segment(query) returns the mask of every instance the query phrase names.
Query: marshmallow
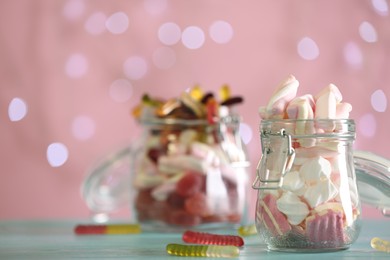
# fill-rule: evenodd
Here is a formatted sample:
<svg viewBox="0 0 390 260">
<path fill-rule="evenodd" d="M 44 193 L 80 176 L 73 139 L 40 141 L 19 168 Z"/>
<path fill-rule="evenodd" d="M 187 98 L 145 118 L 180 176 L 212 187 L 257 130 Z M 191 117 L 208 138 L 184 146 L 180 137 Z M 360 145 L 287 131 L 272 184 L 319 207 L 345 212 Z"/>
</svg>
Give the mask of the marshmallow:
<svg viewBox="0 0 390 260">
<path fill-rule="evenodd" d="M 158 170 L 163 173 L 170 174 L 175 174 L 180 173 L 187 170 L 192 171 L 198 172 L 206 174 L 207 172 L 207 167 L 208 167 L 207 163 L 194 156 L 188 155 L 178 155 L 174 156 L 160 156 L 158 162 Z"/>
<path fill-rule="evenodd" d="M 325 211 L 330 210 L 342 213 L 344 212 L 342 203 L 337 202 L 329 202 L 320 205 L 314 208 L 314 211 L 318 213 Z"/>
<path fill-rule="evenodd" d="M 301 223 L 306 217 L 309 213 L 310 212 L 306 204 L 301 201 L 298 196 L 297 196 L 293 193 L 289 191 L 285 192 L 284 192 L 282 196 L 276 201 L 277 207 L 282 213 L 286 215 L 289 223 L 293 225 L 297 225 Z"/>
<path fill-rule="evenodd" d="M 194 141 L 197 139 L 198 135 L 197 131 L 193 129 L 186 129 L 182 131 L 179 137 L 179 142 L 184 145 L 188 146 Z"/>
<path fill-rule="evenodd" d="M 344 102 L 342 103 L 338 103 L 336 106 L 336 118 L 339 119 L 348 119 L 349 117 L 349 115 L 352 110 L 352 105 L 349 103 Z"/>
<path fill-rule="evenodd" d="M 160 184 L 165 181 L 166 177 L 158 172 L 156 168 L 156 167 L 152 161 L 145 157 L 146 158 L 140 161 L 137 173 L 135 176 L 134 181 L 134 186 L 138 188 L 147 188 L 154 187 Z"/>
<path fill-rule="evenodd" d="M 286 109 L 287 114 L 289 119 L 313 119 L 314 114 L 313 109 L 315 105 L 314 99 L 312 95 L 308 94 L 302 96 L 296 97 L 291 101 L 289 103 Z"/>
<path fill-rule="evenodd" d="M 305 184 L 301 179 L 298 171 L 291 171 L 287 173 L 286 172 L 285 178 L 284 176 L 282 188 L 289 191 L 296 191 L 302 188 Z"/>
<path fill-rule="evenodd" d="M 175 191 L 177 182 L 183 177 L 183 176 L 182 172 L 181 174 L 177 174 L 172 177 L 168 179 L 164 182 L 159 185 L 152 190 L 151 194 L 154 199 L 158 201 L 163 201 L 167 199 L 170 193 L 173 193 L 171 192 Z"/>
<path fill-rule="evenodd" d="M 312 186 L 309 186 L 303 196 L 310 206 L 312 208 L 314 208 L 323 203 L 335 198 L 338 194 L 338 190 L 334 184 L 328 179 L 321 181 Z"/>
<path fill-rule="evenodd" d="M 285 116 L 285 112 L 287 105 L 296 95 L 299 83 L 293 75 L 289 75 L 285 80 L 281 82 L 276 90 L 270 99 L 265 109 L 266 117 L 264 118 L 283 119 Z"/>
<path fill-rule="evenodd" d="M 321 96 L 320 95 L 316 101 L 315 118 L 316 119 L 335 119 L 336 117 L 336 106 L 337 102 L 336 97 L 333 92 L 325 92 Z"/>
<path fill-rule="evenodd" d="M 313 158 L 306 161 L 301 167 L 299 171 L 302 178 L 306 183 L 310 184 L 314 182 L 314 183 L 329 178 L 332 171 L 332 167 L 329 161 L 324 158 L 320 156 Z"/>
<path fill-rule="evenodd" d="M 193 142 L 190 146 L 190 153 L 197 158 L 198 158 L 204 161 L 208 164 L 215 166 L 219 166 L 220 162 L 219 158 L 216 153 L 212 147 L 206 144 L 199 142 Z"/>
<path fill-rule="evenodd" d="M 338 211 L 328 210 L 324 210 L 307 218 L 305 222 L 306 228 L 306 233 L 309 240 L 315 248 L 327 247 L 327 248 L 331 247 L 338 248 L 344 247 L 347 241 L 347 237 L 344 231 L 343 214 Z"/>
<path fill-rule="evenodd" d="M 318 98 L 326 93 L 333 93 L 336 99 L 336 102 L 339 103 L 342 101 L 342 95 L 340 91 L 337 86 L 333 84 L 329 84 L 328 86 L 324 88 L 315 96 L 315 100 L 318 100 Z"/>
<path fill-rule="evenodd" d="M 278 210 L 276 203 L 276 198 L 271 194 L 267 194 L 263 199 L 259 201 L 258 208 L 256 215 L 256 218 L 265 225 L 265 228 L 275 236 L 281 236 L 285 234 L 291 230 L 291 226 L 288 221 L 285 215 Z"/>
</svg>

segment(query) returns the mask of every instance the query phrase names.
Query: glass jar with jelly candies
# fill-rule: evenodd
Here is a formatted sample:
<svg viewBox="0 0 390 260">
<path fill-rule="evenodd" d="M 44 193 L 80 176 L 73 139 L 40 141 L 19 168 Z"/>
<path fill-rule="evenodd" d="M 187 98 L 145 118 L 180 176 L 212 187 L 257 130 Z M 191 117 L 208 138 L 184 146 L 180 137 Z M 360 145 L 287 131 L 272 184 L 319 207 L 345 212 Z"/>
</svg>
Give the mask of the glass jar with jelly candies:
<svg viewBox="0 0 390 260">
<path fill-rule="evenodd" d="M 131 145 L 131 149 L 124 150 L 121 163 L 128 166 L 128 174 L 121 177 L 127 185 L 119 189 L 109 188 L 110 200 L 101 203 L 102 192 L 97 192 L 102 185 L 102 181 L 96 182 L 98 174 L 95 170 L 84 183 L 84 197 L 89 207 L 97 212 L 106 206 L 108 214 L 113 208 L 109 207 L 114 204 L 121 205 L 127 200 L 120 201 L 119 197 L 130 198 L 130 206 L 134 220 L 140 223 L 144 229 L 167 231 L 177 231 L 190 228 L 205 229 L 218 229 L 224 227 L 232 227 L 241 223 L 246 216 L 247 206 L 248 177 L 250 165 L 244 144 L 239 136 L 239 128 L 241 119 L 234 106 L 242 101 L 242 97 L 232 97 L 224 91 L 219 100 L 211 93 L 204 93 L 198 89 L 193 89 L 189 92 L 184 92 L 178 97 L 167 100 L 159 100 L 145 95 L 140 105 L 132 111 L 142 131 L 142 136 Z M 100 180 L 114 177 L 113 167 L 103 168 Z M 109 165 L 115 165 L 114 160 Z M 121 180 L 114 183 L 123 183 Z"/>
</svg>

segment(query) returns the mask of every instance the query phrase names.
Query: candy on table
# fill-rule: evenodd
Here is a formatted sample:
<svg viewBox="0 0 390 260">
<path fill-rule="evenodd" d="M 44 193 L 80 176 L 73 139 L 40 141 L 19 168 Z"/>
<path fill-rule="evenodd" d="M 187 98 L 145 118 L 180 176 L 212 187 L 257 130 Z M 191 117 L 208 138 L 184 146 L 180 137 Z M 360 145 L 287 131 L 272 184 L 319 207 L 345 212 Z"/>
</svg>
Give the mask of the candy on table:
<svg viewBox="0 0 390 260">
<path fill-rule="evenodd" d="M 239 227 L 237 231 L 240 236 L 249 236 L 257 234 L 256 224 L 250 224 L 248 225 L 243 225 Z"/>
<path fill-rule="evenodd" d="M 372 248 L 383 252 L 390 253 L 390 241 L 382 239 L 378 237 L 375 237 L 371 239 L 370 244 Z"/>
<path fill-rule="evenodd" d="M 74 230 L 75 234 L 80 235 L 100 235 L 105 234 L 109 235 L 120 234 L 137 234 L 141 232 L 141 228 L 140 225 L 136 224 L 113 224 L 99 225 L 92 224 L 88 225 L 77 225 Z"/>
<path fill-rule="evenodd" d="M 229 245 L 236 246 L 240 247 L 244 245 L 244 241 L 240 236 L 234 235 L 228 235 L 216 234 L 204 232 L 200 232 L 188 230 L 183 233 L 182 238 L 184 242 L 189 243 L 195 244 L 214 245 Z"/>
<path fill-rule="evenodd" d="M 166 247 L 166 252 L 171 255 L 181 256 L 196 257 L 238 257 L 240 253 L 240 249 L 238 247 L 234 246 L 207 245 L 194 245 L 172 244 L 168 244 Z"/>
</svg>

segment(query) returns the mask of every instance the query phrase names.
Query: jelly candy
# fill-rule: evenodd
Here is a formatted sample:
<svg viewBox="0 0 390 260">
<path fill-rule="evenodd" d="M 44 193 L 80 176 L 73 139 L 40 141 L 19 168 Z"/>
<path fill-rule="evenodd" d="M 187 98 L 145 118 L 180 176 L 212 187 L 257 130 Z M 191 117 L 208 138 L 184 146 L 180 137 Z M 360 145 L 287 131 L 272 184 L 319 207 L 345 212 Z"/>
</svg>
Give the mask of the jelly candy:
<svg viewBox="0 0 390 260">
<path fill-rule="evenodd" d="M 200 257 L 235 257 L 239 256 L 240 251 L 238 247 L 232 246 L 207 245 L 192 245 L 172 244 L 168 244 L 166 248 L 167 253 L 171 255 L 181 256 Z"/>
<path fill-rule="evenodd" d="M 239 247 L 244 245 L 244 243 L 243 239 L 239 236 L 233 235 L 225 235 L 215 234 L 203 232 L 197 232 L 188 230 L 183 233 L 182 238 L 184 242 L 189 243 L 199 244 L 212 245 L 228 245 L 239 246 Z"/>
<path fill-rule="evenodd" d="M 176 192 L 180 195 L 184 197 L 189 197 L 199 192 L 202 188 L 204 181 L 204 177 L 199 173 L 192 172 L 188 172 L 177 182 L 176 187 Z"/>
<path fill-rule="evenodd" d="M 190 213 L 194 215 L 201 216 L 207 216 L 212 214 L 209 208 L 208 207 L 207 200 L 207 196 L 203 193 L 197 193 L 185 201 L 185 209 Z"/>
<path fill-rule="evenodd" d="M 390 241 L 385 240 L 377 237 L 373 237 L 371 241 L 371 247 L 377 250 L 385 252 L 390 253 Z"/>
</svg>

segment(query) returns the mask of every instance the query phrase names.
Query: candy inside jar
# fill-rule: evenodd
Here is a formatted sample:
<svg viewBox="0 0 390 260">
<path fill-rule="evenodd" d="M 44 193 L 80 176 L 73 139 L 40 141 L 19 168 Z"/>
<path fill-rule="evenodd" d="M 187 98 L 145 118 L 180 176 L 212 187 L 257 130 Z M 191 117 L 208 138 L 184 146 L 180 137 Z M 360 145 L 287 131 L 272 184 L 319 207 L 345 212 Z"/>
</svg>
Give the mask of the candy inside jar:
<svg viewBox="0 0 390 260">
<path fill-rule="evenodd" d="M 342 102 L 342 96 L 339 90 L 335 85 L 331 84 L 314 96 L 309 94 L 301 96 L 296 96 L 299 84 L 295 77 L 291 75 L 281 83 L 266 106 L 260 108 L 261 122 L 260 127 L 262 150 L 262 156 L 257 169 L 257 176 L 252 187 L 259 190 L 258 195 L 255 220 L 258 232 L 263 238 L 269 249 L 273 250 L 297 252 L 305 251 L 316 252 L 346 249 L 357 239 L 361 228 L 361 209 L 353 158 L 353 143 L 355 139 L 355 125 L 353 119 L 348 119 L 352 106 L 348 103 Z"/>
<path fill-rule="evenodd" d="M 352 144 L 354 139 L 355 126 L 353 120 L 288 120 L 263 120 L 261 124 L 261 133 L 263 148 L 263 154 L 258 170 L 258 174 L 254 187 L 259 189 L 256 213 L 256 221 L 257 229 L 264 238 L 270 249 L 286 251 L 318 251 L 337 250 L 347 248 L 355 241 L 360 231 L 361 210 L 354 169 Z M 298 124 L 303 124 L 308 128 L 315 129 L 315 133 L 308 135 L 295 135 L 294 130 Z"/>
<path fill-rule="evenodd" d="M 228 97 L 221 101 L 217 101 L 212 93 L 200 94 L 199 90 L 188 93 L 184 92 L 180 97 L 165 101 L 153 100 L 145 95 L 141 104 L 133 111 L 142 128 L 144 134 L 138 145 L 132 160 L 132 186 L 134 190 L 134 207 L 137 220 L 146 228 L 166 230 L 175 230 L 188 227 L 209 228 L 238 224 L 243 218 L 245 213 L 247 200 L 248 169 L 249 165 L 244 145 L 241 141 L 238 130 L 240 121 L 239 116 L 234 111 L 233 105 L 243 101 L 238 97 Z"/>
</svg>

